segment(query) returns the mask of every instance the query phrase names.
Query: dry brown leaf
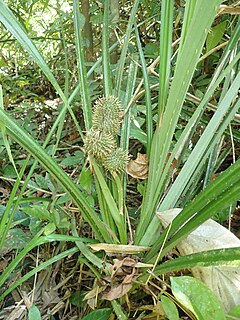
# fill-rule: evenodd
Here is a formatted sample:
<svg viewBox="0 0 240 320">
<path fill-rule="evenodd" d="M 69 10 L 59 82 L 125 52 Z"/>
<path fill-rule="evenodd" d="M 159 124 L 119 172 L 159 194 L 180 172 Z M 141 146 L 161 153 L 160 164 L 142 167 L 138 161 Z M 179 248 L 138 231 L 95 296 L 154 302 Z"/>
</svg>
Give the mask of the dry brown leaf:
<svg viewBox="0 0 240 320">
<path fill-rule="evenodd" d="M 139 179 L 147 179 L 148 175 L 148 162 L 147 155 L 145 154 L 138 153 L 137 156 L 138 157 L 134 160 L 130 160 L 127 166 L 127 173 L 134 178 Z M 178 162 L 176 158 L 174 158 L 171 164 L 169 169 L 169 173 L 174 173 L 177 166 Z M 166 164 L 169 159 L 171 155 L 169 152 L 166 160 Z"/>
<path fill-rule="evenodd" d="M 135 254 L 141 252 L 147 251 L 151 248 L 149 247 L 142 246 L 128 245 L 124 245 L 110 244 L 102 243 L 99 243 L 95 244 L 89 244 L 89 245 L 94 251 L 98 251 L 103 250 L 108 253 L 115 254 L 113 253 L 119 254 L 117 253 L 126 254 Z"/>
<path fill-rule="evenodd" d="M 134 178 L 139 179 L 147 179 L 148 175 L 148 162 L 147 155 L 145 154 L 138 153 L 137 156 L 138 157 L 134 160 L 130 160 L 127 166 L 127 173 Z"/>
<path fill-rule="evenodd" d="M 125 258 L 121 260 L 117 259 L 114 259 L 114 265 L 111 265 L 109 269 L 112 279 L 115 275 L 122 275 L 123 273 L 122 267 L 135 267 L 136 263 L 136 261 L 135 260 L 128 257 L 125 257 Z"/>
<path fill-rule="evenodd" d="M 87 300 L 87 304 L 89 305 L 91 309 L 95 309 L 96 308 L 99 294 L 105 289 L 106 289 L 106 286 L 100 286 L 102 287 L 97 286 L 95 287 L 90 291 L 86 294 L 83 300 Z"/>
<path fill-rule="evenodd" d="M 0 272 L 4 272 L 2 271 L 7 267 L 8 263 L 8 261 L 6 260 L 0 260 Z"/>
<path fill-rule="evenodd" d="M 122 284 L 113 285 L 108 292 L 107 292 L 102 295 L 102 299 L 111 301 L 119 298 L 123 296 L 127 293 L 128 293 L 131 288 L 132 288 L 132 284 L 130 283 L 126 284 L 120 283 Z"/>
<path fill-rule="evenodd" d="M 219 15 L 226 14 L 239 15 L 240 13 L 240 7 L 238 6 L 233 6 L 221 5 L 219 9 L 219 13 L 218 13 Z"/>
<path fill-rule="evenodd" d="M 106 289 L 103 293 L 102 295 L 102 299 L 109 300 L 113 300 L 121 297 L 127 293 L 132 287 L 133 280 L 137 277 L 138 270 L 136 267 L 137 261 L 131 258 L 127 257 L 123 258 L 125 259 L 114 259 L 114 264 L 110 266 L 109 270 L 112 277 L 105 278 L 103 279 L 109 282 L 110 282 Z"/>
<path fill-rule="evenodd" d="M 136 275 L 136 268 L 133 268 L 132 271 L 132 273 L 128 275 L 126 275 L 123 281 L 124 284 L 131 283 L 132 283 L 133 280 L 135 275 Z"/>
</svg>

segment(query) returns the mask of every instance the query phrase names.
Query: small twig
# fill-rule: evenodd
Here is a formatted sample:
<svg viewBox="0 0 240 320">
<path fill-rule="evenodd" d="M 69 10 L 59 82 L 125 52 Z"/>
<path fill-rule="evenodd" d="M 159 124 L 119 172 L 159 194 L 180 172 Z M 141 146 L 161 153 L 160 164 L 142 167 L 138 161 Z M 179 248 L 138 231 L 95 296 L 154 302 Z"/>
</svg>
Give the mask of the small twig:
<svg viewBox="0 0 240 320">
<path fill-rule="evenodd" d="M 42 189 L 31 185 L 32 184 L 27 184 L 28 188 L 30 189 L 34 189 L 34 190 L 42 192 L 48 194 L 53 195 L 53 192 Z M 0 179 L 6 181 L 10 182 L 14 182 L 15 184 L 16 180 L 16 179 L 4 177 L 5 176 L 0 176 Z M 26 182 L 22 180 L 21 179 L 20 184 L 24 184 Z M 65 195 L 65 193 L 63 194 L 59 194 L 56 196 L 60 196 Z"/>
<path fill-rule="evenodd" d="M 150 274 L 149 273 L 149 276 L 145 284 L 146 286 L 147 284 L 151 278 L 152 274 L 151 276 L 151 273 L 153 273 L 159 261 L 160 256 L 163 250 L 169 234 L 170 230 L 172 226 L 172 221 L 171 221 L 168 227 L 168 229 L 165 237 L 161 247 L 158 254 L 155 262 Z"/>
<path fill-rule="evenodd" d="M 198 62 L 200 62 L 207 58 L 209 56 L 213 53 L 219 50 L 227 45 L 229 41 L 225 41 L 225 42 L 217 46 L 210 50 L 200 57 Z"/>
</svg>

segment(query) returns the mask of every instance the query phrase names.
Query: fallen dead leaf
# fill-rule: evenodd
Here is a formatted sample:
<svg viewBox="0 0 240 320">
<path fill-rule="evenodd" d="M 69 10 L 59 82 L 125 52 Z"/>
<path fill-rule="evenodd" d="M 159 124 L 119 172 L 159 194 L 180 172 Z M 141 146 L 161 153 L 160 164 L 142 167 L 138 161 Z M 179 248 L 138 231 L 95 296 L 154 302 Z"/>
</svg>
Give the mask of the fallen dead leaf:
<svg viewBox="0 0 240 320">
<path fill-rule="evenodd" d="M 96 308 L 99 294 L 107 287 L 105 286 L 97 286 L 95 287 L 90 291 L 86 294 L 83 300 L 87 300 L 87 304 L 89 305 L 91 309 L 95 309 Z"/>
<path fill-rule="evenodd" d="M 114 261 L 114 264 L 110 266 L 109 270 L 112 278 L 116 275 L 121 275 L 123 274 L 122 267 L 130 267 L 134 268 L 136 264 L 136 262 L 135 260 L 128 257 L 125 258 L 121 260 L 117 259 L 112 260 Z"/>
<path fill-rule="evenodd" d="M 137 262 L 137 261 L 131 258 L 127 257 L 123 258 L 125 259 L 115 259 L 113 260 L 114 264 L 110 266 L 109 270 L 110 274 L 110 277 L 106 277 L 104 278 L 109 284 L 105 290 L 102 295 L 102 299 L 113 301 L 112 300 L 122 297 L 132 288 L 133 281 L 137 278 L 138 270 L 136 266 Z"/>
<path fill-rule="evenodd" d="M 145 154 L 138 153 L 137 156 L 138 157 L 134 160 L 130 160 L 127 166 L 127 173 L 134 178 L 139 179 L 143 179 L 141 180 L 147 179 L 148 175 L 148 162 L 147 155 Z M 175 173 L 178 162 L 176 158 L 174 158 L 170 166 L 169 170 L 169 174 L 173 174 Z M 169 159 L 171 155 L 169 152 L 166 160 L 166 164 Z"/>
<path fill-rule="evenodd" d="M 102 243 L 99 243 L 95 244 L 89 244 L 89 245 L 94 251 L 98 251 L 103 250 L 108 253 L 115 254 L 121 253 L 122 254 L 135 254 L 141 252 L 147 251 L 151 248 L 149 247 L 142 246 L 128 245 L 124 245 L 110 244 Z"/>
<path fill-rule="evenodd" d="M 132 284 L 130 283 L 126 284 L 122 283 L 121 284 L 117 284 L 112 286 L 109 291 L 105 293 L 102 295 L 102 299 L 111 301 L 119 298 L 123 296 L 127 293 L 129 292 L 132 287 Z"/>
<path fill-rule="evenodd" d="M 147 155 L 145 154 L 138 153 L 137 156 L 138 157 L 134 160 L 130 160 L 127 166 L 127 173 L 134 178 L 139 179 L 147 179 L 148 175 L 148 162 Z"/>
<path fill-rule="evenodd" d="M 221 5 L 219 8 L 219 13 L 218 13 L 219 15 L 226 14 L 239 15 L 240 13 L 240 7 L 238 6 L 233 6 Z"/>
</svg>

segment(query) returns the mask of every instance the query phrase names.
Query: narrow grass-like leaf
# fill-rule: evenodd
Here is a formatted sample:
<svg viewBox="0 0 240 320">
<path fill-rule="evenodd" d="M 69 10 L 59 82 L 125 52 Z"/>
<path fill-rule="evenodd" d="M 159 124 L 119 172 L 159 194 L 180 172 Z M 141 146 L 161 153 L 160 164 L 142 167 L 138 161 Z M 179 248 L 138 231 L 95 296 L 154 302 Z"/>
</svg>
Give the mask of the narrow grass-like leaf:
<svg viewBox="0 0 240 320">
<path fill-rule="evenodd" d="M 195 267 L 213 266 L 224 265 L 235 267 L 240 266 L 240 248 L 225 248 L 223 249 L 210 250 L 208 251 L 195 253 L 190 255 L 182 256 L 172 260 L 168 260 L 168 261 L 156 267 L 153 274 L 159 275 L 171 272 L 176 272 L 181 270 L 188 269 Z M 138 279 L 142 282 L 146 281 L 149 275 L 143 275 Z"/>
<path fill-rule="evenodd" d="M 54 263 L 65 258 L 66 257 L 75 253 L 79 252 L 79 249 L 76 247 L 74 247 L 70 249 L 62 252 L 60 254 L 56 255 L 44 262 L 39 265 L 35 268 L 16 281 L 6 290 L 4 292 L 0 297 L 0 301 L 2 300 L 10 293 L 16 288 L 30 278 L 40 271 L 45 269 L 49 266 L 50 266 Z M 2 275 L 0 277 L 0 284 L 2 283 L 1 279 Z"/>
<path fill-rule="evenodd" d="M 10 145 L 6 135 L 6 128 L 3 126 L 2 125 L 0 129 L 1 129 L 3 141 L 9 158 L 9 160 L 12 164 L 18 178 L 19 178 L 19 174 L 16 167 L 11 151 Z M 0 109 L 4 110 L 3 97 L 2 87 L 0 84 Z"/>
<path fill-rule="evenodd" d="M 154 134 L 153 139 L 150 157 L 149 168 L 149 174 L 146 191 L 144 196 L 140 219 L 137 229 L 136 238 L 136 243 L 139 243 L 149 224 L 153 216 L 158 203 L 161 191 L 164 187 L 163 185 L 159 185 L 165 165 L 166 160 L 170 149 L 172 139 L 184 99 L 192 77 L 201 51 L 208 31 L 215 16 L 217 8 L 221 1 L 217 0 L 211 1 L 204 0 L 197 3 L 197 6 L 192 18 L 191 26 L 188 31 L 182 50 L 177 60 L 175 71 L 166 106 L 166 111 L 161 122 L 161 126 L 158 126 Z"/>
<path fill-rule="evenodd" d="M 104 11 L 103 26 L 102 45 L 103 65 L 103 72 L 104 88 L 104 92 L 105 96 L 113 94 L 112 93 L 112 89 L 111 72 L 110 68 L 111 64 L 110 64 L 109 43 L 109 22 L 110 24 L 109 17 L 109 0 L 105 0 L 104 5 Z"/>
<path fill-rule="evenodd" d="M 96 243 L 96 241 L 92 239 L 85 238 L 81 238 L 77 236 L 73 236 L 53 234 L 45 236 L 40 236 L 44 232 L 44 228 L 36 234 L 33 239 L 31 239 L 27 246 L 14 258 L 0 276 L 0 288 L 9 276 L 26 254 L 36 247 L 43 244 L 55 241 L 61 241 L 65 242 L 68 241 L 75 242 L 80 245 L 82 254 L 90 261 L 96 266 L 103 270 L 108 265 L 99 258 L 90 252 L 86 244 L 84 243 Z M 58 261 L 53 258 L 45 262 L 17 281 L 18 285 L 14 284 L 13 287 L 9 288 L 10 292 L 17 286 L 22 283 L 37 272 L 45 268 L 43 265 L 49 265 L 53 262 Z M 6 296 L 5 292 L 0 298 L 0 299 Z M 76 251 L 79 251 L 79 248 L 74 247 Z"/>
<path fill-rule="evenodd" d="M 129 102 L 130 101 L 134 91 L 137 78 L 137 73 L 138 67 L 137 63 L 138 59 L 136 55 L 134 54 L 132 55 L 131 56 L 132 60 L 129 67 L 128 78 L 126 90 L 124 99 L 123 103 L 123 107 L 125 111 L 123 120 L 122 124 L 120 142 L 120 147 L 124 150 L 128 150 L 129 148 L 130 127 L 131 117 L 131 111 L 130 109 L 126 110 Z"/>
<path fill-rule="evenodd" d="M 170 247 L 172 248 L 176 243 L 180 241 L 201 224 L 208 219 L 230 205 L 235 201 L 239 199 L 240 183 L 240 177 L 238 173 L 240 169 L 240 160 L 239 160 L 220 175 L 197 196 L 188 206 L 184 208 L 178 216 L 172 221 L 170 230 L 165 230 L 156 242 L 146 257 L 146 261 L 150 261 L 157 253 L 166 236 L 169 238 L 173 237 L 166 245 L 162 254 L 166 253 Z"/>
<path fill-rule="evenodd" d="M 197 0 L 187 0 L 185 5 L 184 16 L 184 20 L 181 32 L 181 42 L 179 48 L 179 52 L 180 52 L 185 41 L 186 35 L 190 26 L 190 25 L 194 10 L 195 9 Z"/>
<path fill-rule="evenodd" d="M 160 51 L 159 74 L 159 90 L 158 107 L 159 121 L 161 122 L 166 105 L 169 88 L 169 83 L 171 63 L 172 42 L 173 22 L 173 8 L 174 10 L 173 0 L 162 0 L 161 5 L 161 18 L 160 41 Z"/>
<path fill-rule="evenodd" d="M 81 136 L 81 129 L 75 116 L 72 110 L 69 105 L 67 100 L 62 90 L 54 76 L 40 53 L 30 38 L 26 33 L 22 26 L 18 21 L 10 10 L 4 2 L 3 0 L 0 0 L 0 20 L 3 24 L 12 34 L 19 42 L 22 46 L 29 54 L 39 66 L 45 75 L 51 83 L 61 98 L 68 110 Z"/>
<path fill-rule="evenodd" d="M 84 219 L 90 224 L 99 240 L 105 239 L 106 242 L 111 242 L 112 240 L 104 225 L 94 210 L 88 202 L 84 195 L 66 174 L 55 162 L 52 158 L 48 156 L 42 147 L 36 143 L 32 137 L 28 134 L 4 112 L 5 111 L 0 110 L 0 125 L 6 126 L 7 132 L 10 136 L 32 154 L 49 172 L 61 185 L 63 188 L 70 196 L 79 208 Z"/>
<path fill-rule="evenodd" d="M 203 99 L 194 113 L 192 117 L 189 121 L 175 146 L 167 163 L 164 170 L 163 175 L 160 181 L 159 185 L 159 189 L 157 189 L 157 194 L 160 193 L 161 187 L 166 180 L 170 166 L 175 156 L 179 160 L 179 150 L 182 150 L 184 145 L 187 145 L 190 138 L 195 129 L 196 124 L 200 121 L 201 116 L 209 99 L 216 89 L 227 75 L 229 74 L 240 59 L 240 53 L 238 53 L 226 68 L 227 69 L 222 69 L 226 62 L 229 57 L 229 50 L 231 50 L 239 37 L 240 33 L 240 22 L 235 31 L 237 36 L 234 36 L 235 42 L 231 42 L 229 46 L 225 51 L 220 63 L 214 75 L 210 85 Z M 146 232 L 141 241 L 141 243 L 154 243 L 154 240 L 153 240 L 159 229 L 160 225 L 159 221 L 156 216 L 154 216 Z M 165 202 L 166 206 L 164 209 L 163 202 L 160 207 L 160 210 L 165 210 L 169 208 L 167 202 Z M 185 173 L 188 177 L 188 170 L 186 166 L 186 171 Z M 188 181 L 192 178 L 189 176 Z M 194 169 L 195 173 L 198 172 Z"/>
<path fill-rule="evenodd" d="M 174 207 L 176 202 L 179 198 L 187 183 L 189 179 L 196 171 L 198 164 L 200 165 L 207 157 L 214 146 L 227 127 L 231 120 L 234 114 L 236 113 L 240 106 L 240 101 L 233 106 L 232 107 L 232 102 L 235 98 L 240 87 L 240 74 L 238 74 L 231 87 L 228 91 L 208 125 L 188 159 L 180 173 L 177 178 L 174 184 L 168 193 L 161 206 L 161 210 L 165 210 L 167 208 Z"/>
<path fill-rule="evenodd" d="M 152 143 L 153 127 L 153 120 L 152 109 L 151 96 L 149 80 L 146 63 L 144 56 L 138 31 L 136 23 L 135 24 L 135 32 L 138 49 L 139 55 L 141 61 L 142 71 L 144 82 L 146 106 L 146 125 L 147 129 L 146 130 L 147 138 L 147 142 L 146 147 L 148 156 L 150 155 L 151 143 Z"/>
<path fill-rule="evenodd" d="M 10 228 L 12 221 L 14 215 L 17 209 L 18 203 L 19 205 L 20 198 L 22 195 L 21 191 L 19 196 L 18 194 L 17 200 L 15 201 L 14 202 L 17 193 L 19 189 L 20 183 L 28 163 L 30 156 L 25 160 L 25 161 L 21 169 L 18 177 L 14 185 L 7 203 L 3 216 L 1 217 L 0 224 L 0 251 L 1 251 L 8 232 Z"/>
<path fill-rule="evenodd" d="M 9 264 L 0 275 L 0 287 L 2 286 L 7 279 L 11 273 L 16 267 L 18 264 L 24 257 L 27 253 L 35 247 L 43 243 L 42 240 L 41 235 L 44 231 L 44 228 L 43 228 L 35 235 L 33 239 L 30 240 L 30 241 L 20 252 Z"/>
<path fill-rule="evenodd" d="M 124 68 L 126 57 L 128 49 L 129 42 L 132 30 L 133 25 L 135 20 L 135 17 L 139 3 L 140 0 L 135 0 L 133 5 L 128 23 L 124 39 L 124 43 L 122 49 L 121 54 L 118 65 L 118 70 L 116 84 L 115 94 L 119 97 L 120 95 L 122 79 Z"/>
<path fill-rule="evenodd" d="M 128 318 L 125 313 L 124 313 L 120 304 L 115 300 L 114 300 L 112 301 L 111 302 L 111 303 L 115 313 L 116 314 L 118 319 L 121 320 L 127 320 Z"/>
<path fill-rule="evenodd" d="M 128 79 L 127 84 L 123 106 L 124 110 L 125 110 L 122 124 L 120 142 L 120 147 L 124 150 L 129 150 L 130 126 L 131 128 L 131 108 L 127 109 L 129 102 L 130 101 L 134 91 L 137 78 L 137 74 L 138 66 L 137 62 L 138 56 L 137 58 L 136 54 L 132 54 L 131 57 L 132 58 L 131 63 L 129 67 Z M 127 183 L 127 174 L 125 173 L 123 174 L 122 175 L 122 187 L 121 185 L 122 193 L 122 198 L 120 203 L 124 204 L 123 205 L 124 211 L 125 212 L 126 189 Z"/>
<path fill-rule="evenodd" d="M 92 158 L 91 161 L 93 167 L 100 186 L 102 190 L 102 193 L 109 208 L 109 210 L 112 215 L 112 217 L 115 222 L 119 232 L 119 236 L 121 244 L 126 244 L 127 242 L 127 236 L 125 224 L 125 220 L 123 215 L 121 215 L 118 209 L 110 191 L 104 178 L 99 168 L 97 163 Z"/>
</svg>

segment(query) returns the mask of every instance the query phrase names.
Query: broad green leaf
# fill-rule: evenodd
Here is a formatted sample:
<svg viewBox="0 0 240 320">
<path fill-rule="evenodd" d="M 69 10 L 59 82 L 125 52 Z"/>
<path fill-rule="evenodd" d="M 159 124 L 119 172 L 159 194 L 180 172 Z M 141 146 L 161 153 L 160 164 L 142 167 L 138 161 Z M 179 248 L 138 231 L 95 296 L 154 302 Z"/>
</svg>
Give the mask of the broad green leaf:
<svg viewBox="0 0 240 320">
<path fill-rule="evenodd" d="M 227 20 L 226 22 L 226 20 L 222 22 L 211 28 L 211 29 L 207 37 L 206 42 L 206 47 L 207 51 L 209 51 L 219 44 L 221 40 L 226 29 Z"/>
<path fill-rule="evenodd" d="M 15 228 L 9 230 L 4 243 L 3 246 L 3 251 L 5 250 L 10 251 L 14 249 L 19 250 L 23 249 L 29 242 L 31 239 L 30 235 L 26 233 L 20 228 Z"/>
<path fill-rule="evenodd" d="M 86 291 L 78 290 L 72 294 L 70 298 L 71 305 L 72 303 L 73 305 L 78 307 L 82 307 L 86 306 L 87 302 L 87 301 L 84 300 L 86 293 Z"/>
<path fill-rule="evenodd" d="M 95 310 L 91 312 L 87 315 L 82 318 L 82 320 L 97 320 L 95 319 L 102 320 L 107 320 L 111 314 L 112 313 L 112 309 L 108 308 L 104 308 L 106 309 L 101 309 Z"/>
<path fill-rule="evenodd" d="M 172 300 L 167 297 L 163 295 L 161 298 L 162 306 L 165 313 L 165 314 L 169 320 L 179 320 L 179 315 L 178 310 L 176 306 Z"/>
<path fill-rule="evenodd" d="M 40 205 L 34 205 L 31 207 L 23 207 L 22 210 L 27 214 L 32 217 L 38 218 L 40 220 L 51 222 L 53 221 L 53 218 L 51 213 L 44 206 Z"/>
<path fill-rule="evenodd" d="M 61 161 L 60 164 L 62 166 L 73 166 L 81 164 L 82 160 L 82 157 L 79 157 L 79 155 L 75 155 L 73 156 L 69 156 Z"/>
<path fill-rule="evenodd" d="M 28 311 L 28 320 L 41 320 L 42 318 L 41 319 L 41 314 L 38 308 L 33 304 Z"/>
<path fill-rule="evenodd" d="M 179 277 L 170 277 L 172 291 L 176 299 L 184 306 L 194 313 L 198 320 L 224 320 L 226 319 L 220 303 L 210 289 L 200 281 L 192 277 L 186 276 Z"/>
<path fill-rule="evenodd" d="M 80 180 L 79 181 L 83 189 L 87 191 L 89 193 L 91 192 L 93 180 L 92 175 L 92 173 L 89 167 L 85 167 L 85 165 L 82 169 L 80 176 Z"/>
<path fill-rule="evenodd" d="M 38 186 L 42 189 L 48 190 L 49 189 L 48 186 L 48 182 L 45 177 L 44 177 L 40 174 L 36 174 L 35 176 L 35 180 Z"/>
<path fill-rule="evenodd" d="M 56 225 L 52 222 L 50 223 L 49 223 L 45 226 L 44 230 L 44 234 L 47 235 L 52 234 L 56 229 Z"/>
<path fill-rule="evenodd" d="M 4 177 L 9 178 L 17 178 L 18 175 L 16 170 L 13 165 L 9 164 L 8 163 L 5 167 L 4 165 L 3 172 Z"/>
</svg>

